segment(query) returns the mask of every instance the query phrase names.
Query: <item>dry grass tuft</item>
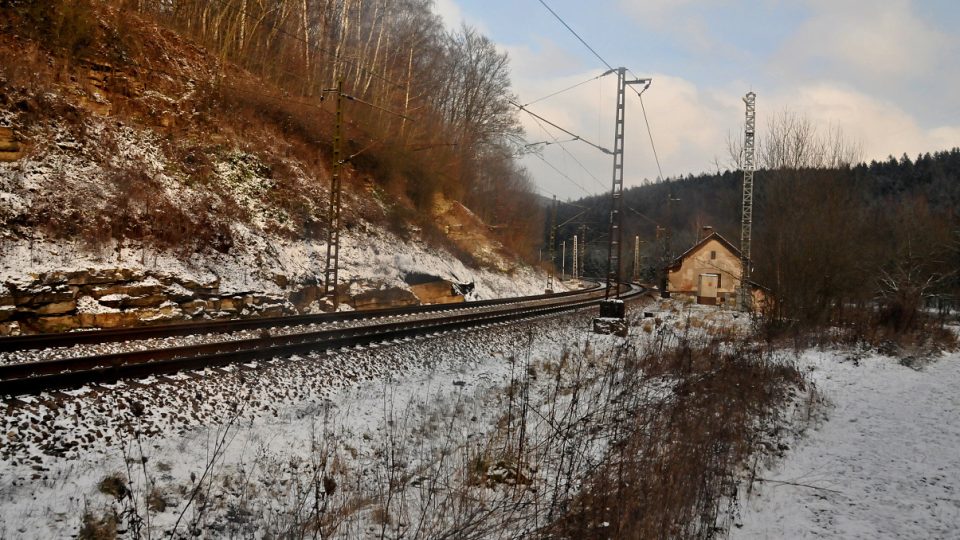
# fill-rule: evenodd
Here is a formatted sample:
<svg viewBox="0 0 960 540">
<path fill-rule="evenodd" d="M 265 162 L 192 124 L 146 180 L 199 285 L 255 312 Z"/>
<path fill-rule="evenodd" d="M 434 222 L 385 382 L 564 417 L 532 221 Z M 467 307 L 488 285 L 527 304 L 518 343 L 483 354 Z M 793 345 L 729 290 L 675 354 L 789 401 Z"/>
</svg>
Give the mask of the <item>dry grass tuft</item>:
<svg viewBox="0 0 960 540">
<path fill-rule="evenodd" d="M 110 513 L 99 518 L 88 512 L 85 512 L 82 518 L 82 524 L 77 536 L 78 540 L 114 540 L 118 535 L 119 518 L 114 514 Z"/>
<path fill-rule="evenodd" d="M 99 491 L 105 494 L 113 496 L 115 499 L 120 500 L 130 494 L 126 481 L 122 475 L 118 473 L 114 473 L 102 479 L 98 486 Z"/>
</svg>

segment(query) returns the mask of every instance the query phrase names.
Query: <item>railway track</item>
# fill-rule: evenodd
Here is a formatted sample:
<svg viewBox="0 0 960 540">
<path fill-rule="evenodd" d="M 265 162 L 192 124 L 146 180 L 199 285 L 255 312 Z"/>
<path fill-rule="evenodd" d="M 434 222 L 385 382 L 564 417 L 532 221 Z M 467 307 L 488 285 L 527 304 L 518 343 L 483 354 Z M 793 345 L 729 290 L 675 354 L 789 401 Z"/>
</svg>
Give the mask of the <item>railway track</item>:
<svg viewBox="0 0 960 540">
<path fill-rule="evenodd" d="M 418 314 L 438 313 L 568 297 L 602 289 L 599 283 L 587 289 L 559 293 L 448 304 L 439 304 L 358 311 L 210 321 L 195 321 L 148 326 L 64 333 L 0 337 L 0 353 L 37 349 L 68 347 L 85 344 L 94 344 L 213 333 L 224 333 L 251 330 L 345 322 L 363 319 L 394 318 Z"/>
<path fill-rule="evenodd" d="M 387 343 L 427 335 L 548 315 L 596 305 L 602 299 L 603 289 L 597 288 L 585 291 L 471 303 L 471 308 L 497 306 L 486 310 L 464 309 L 464 305 L 424 306 L 419 309 L 380 310 L 368 312 L 306 316 L 311 322 L 337 320 L 373 315 L 395 317 L 401 313 L 437 313 L 436 317 L 344 328 L 324 329 L 270 336 L 268 329 L 303 323 L 303 317 L 276 318 L 272 327 L 265 321 L 222 321 L 215 324 L 193 325 L 194 328 L 259 328 L 267 330 L 258 338 L 221 341 L 194 345 L 0 365 L 0 395 L 13 396 L 74 388 L 87 384 L 103 384 L 123 379 L 170 374 L 184 370 L 199 370 L 367 345 L 374 343 Z M 107 331 L 106 340 L 118 340 L 144 336 L 133 329 L 123 332 Z M 174 328 L 157 327 L 138 330 L 182 332 L 187 325 L 169 325 Z M 631 286 L 625 297 L 641 294 L 642 289 Z M 75 339 L 71 333 L 61 337 Z M 81 334 L 75 338 L 91 339 Z M 452 313 L 459 309 L 465 313 Z"/>
</svg>

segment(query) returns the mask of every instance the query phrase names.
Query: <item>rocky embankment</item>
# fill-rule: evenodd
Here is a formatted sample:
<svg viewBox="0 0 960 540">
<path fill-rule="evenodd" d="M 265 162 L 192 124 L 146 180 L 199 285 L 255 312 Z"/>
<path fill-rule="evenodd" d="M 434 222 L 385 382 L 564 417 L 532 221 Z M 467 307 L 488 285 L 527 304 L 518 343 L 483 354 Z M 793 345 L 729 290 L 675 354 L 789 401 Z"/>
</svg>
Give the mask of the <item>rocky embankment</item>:
<svg viewBox="0 0 960 540">
<path fill-rule="evenodd" d="M 322 288 L 315 284 L 293 284 L 283 275 L 274 275 L 274 282 L 285 292 L 281 294 L 265 293 L 261 291 L 229 292 L 220 290 L 220 280 L 214 276 L 202 282 L 165 273 L 121 268 L 39 273 L 29 279 L 0 285 L 0 335 L 73 331 L 80 329 L 111 328 L 151 324 L 180 320 L 249 317 L 265 317 L 322 311 L 331 307 L 321 301 Z M 431 303 L 463 302 L 463 296 L 454 284 L 439 279 L 425 282 L 421 279 L 409 289 L 370 286 L 352 295 L 347 287 L 338 290 L 340 302 L 355 309 L 370 309 Z"/>
</svg>

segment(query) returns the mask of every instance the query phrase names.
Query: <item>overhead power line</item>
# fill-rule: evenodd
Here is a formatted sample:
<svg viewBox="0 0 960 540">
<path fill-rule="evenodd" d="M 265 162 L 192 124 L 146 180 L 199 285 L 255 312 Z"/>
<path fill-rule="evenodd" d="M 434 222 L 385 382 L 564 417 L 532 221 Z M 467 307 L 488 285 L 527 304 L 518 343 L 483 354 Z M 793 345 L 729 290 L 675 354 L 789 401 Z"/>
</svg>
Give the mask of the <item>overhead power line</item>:
<svg viewBox="0 0 960 540">
<path fill-rule="evenodd" d="M 651 130 L 642 96 L 642 91 L 638 95 L 640 101 L 649 138 L 657 167 L 660 180 L 665 180 L 663 173 Z"/>
<path fill-rule="evenodd" d="M 664 178 L 658 154 L 655 146 L 651 128 L 648 120 L 648 116 L 645 107 L 642 94 L 649 88 L 649 84 L 640 91 L 635 90 L 637 89 L 631 87 L 638 97 L 640 102 L 648 135 L 658 170 L 660 180 L 664 180 Z M 635 77 L 637 76 L 630 71 L 631 75 Z"/>
<path fill-rule="evenodd" d="M 539 0 L 542 5 L 569 31 L 602 63 L 610 70 L 605 75 L 614 71 L 612 65 L 608 62 L 574 30 L 543 0 Z M 641 106 L 648 135 L 660 178 L 664 179 L 662 169 L 656 148 L 642 96 L 642 94 L 649 86 L 649 85 L 641 91 L 631 88 L 637 95 L 640 100 Z M 639 78 L 630 71 L 633 77 Z M 605 150 L 606 153 L 611 153 Z"/>
<path fill-rule="evenodd" d="M 602 189 L 606 189 L 605 185 L 583 165 L 583 163 L 572 154 L 562 143 L 565 142 L 572 142 L 577 140 L 576 138 L 566 141 L 560 141 L 543 126 L 538 119 L 534 118 L 534 119 L 543 132 L 555 140 L 552 144 L 557 144 L 565 154 L 580 166 Z"/>
<path fill-rule="evenodd" d="M 593 81 L 601 78 L 611 73 L 609 71 L 599 75 L 591 78 L 568 87 L 524 104 L 524 107 L 537 103 L 556 96 L 579 87 Z"/>
<path fill-rule="evenodd" d="M 582 191 L 589 197 L 592 194 L 586 190 L 582 185 L 560 170 L 555 166 L 540 155 L 538 154 L 533 154 L 556 172 L 562 177 L 572 183 Z"/>
<path fill-rule="evenodd" d="M 612 154 L 611 151 L 592 142 L 570 131 L 531 111 L 524 106 L 519 104 L 512 100 L 508 100 L 510 104 L 516 107 L 520 110 L 542 121 L 574 138 L 607 154 Z"/>
<path fill-rule="evenodd" d="M 611 70 L 614 68 L 605 60 L 578 34 L 543 0 L 539 0 L 542 5 L 562 24 L 597 58 L 609 69 Z"/>
</svg>

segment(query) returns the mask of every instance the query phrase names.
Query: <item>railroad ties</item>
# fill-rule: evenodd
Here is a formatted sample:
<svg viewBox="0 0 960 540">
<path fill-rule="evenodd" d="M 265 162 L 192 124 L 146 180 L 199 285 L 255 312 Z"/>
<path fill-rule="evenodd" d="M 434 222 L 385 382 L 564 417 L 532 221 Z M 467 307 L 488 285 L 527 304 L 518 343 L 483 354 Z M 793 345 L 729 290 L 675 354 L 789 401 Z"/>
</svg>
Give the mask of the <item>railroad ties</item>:
<svg viewBox="0 0 960 540">
<path fill-rule="evenodd" d="M 257 337 L 182 346 L 0 365 L 0 396 L 29 395 L 68 389 L 93 384 L 109 384 L 116 381 L 243 364 L 352 347 L 365 346 L 549 315 L 597 305 L 603 297 L 603 289 L 598 288 L 557 294 L 442 305 L 274 318 L 270 319 L 208 322 L 154 327 L 0 339 L 0 351 L 10 351 L 194 334 L 233 331 L 255 328 L 263 329 Z M 270 328 L 360 320 L 377 322 L 358 326 L 278 333 L 269 332 Z M 638 295 L 643 290 L 635 289 L 627 295 Z"/>
</svg>

